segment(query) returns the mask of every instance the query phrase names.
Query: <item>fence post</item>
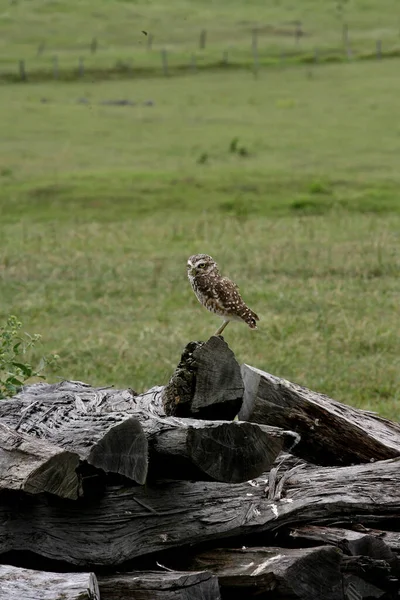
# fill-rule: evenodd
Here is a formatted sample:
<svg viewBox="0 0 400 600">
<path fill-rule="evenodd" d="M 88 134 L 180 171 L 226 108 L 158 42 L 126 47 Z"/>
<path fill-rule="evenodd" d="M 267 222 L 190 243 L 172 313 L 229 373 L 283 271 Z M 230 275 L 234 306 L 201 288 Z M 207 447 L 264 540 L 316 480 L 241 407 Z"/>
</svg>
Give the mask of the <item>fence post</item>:
<svg viewBox="0 0 400 600">
<path fill-rule="evenodd" d="M 58 60 L 58 56 L 53 56 L 53 77 L 54 79 L 58 79 L 59 77 Z"/>
<path fill-rule="evenodd" d="M 342 38 L 343 44 L 346 48 L 348 46 L 349 42 L 348 25 L 345 23 L 343 23 L 342 30 Z"/>
<path fill-rule="evenodd" d="M 258 76 L 259 66 L 258 45 L 258 31 L 255 27 L 252 31 L 252 50 L 254 66 L 253 69 L 254 77 L 257 78 Z"/>
<path fill-rule="evenodd" d="M 342 33 L 342 37 L 343 43 L 348 60 L 351 60 L 353 57 L 353 53 L 351 48 L 348 25 L 345 23 L 343 24 Z"/>
<path fill-rule="evenodd" d="M 302 23 L 299 21 L 296 22 L 295 37 L 295 41 L 297 47 L 303 34 L 302 29 Z"/>
<path fill-rule="evenodd" d="M 199 41 L 199 47 L 200 49 L 204 49 L 206 46 L 206 37 L 207 33 L 205 29 L 203 29 L 200 34 Z"/>
<path fill-rule="evenodd" d="M 168 76 L 168 60 L 167 53 L 166 49 L 163 49 L 161 53 L 162 62 L 162 66 L 163 72 L 165 76 Z"/>
<path fill-rule="evenodd" d="M 45 42 L 41 42 L 38 47 L 37 52 L 37 56 L 41 56 L 43 53 L 45 49 Z"/>
<path fill-rule="evenodd" d="M 96 53 L 98 45 L 98 42 L 96 37 L 94 37 L 91 42 L 90 47 L 91 52 L 92 54 Z"/>
<path fill-rule="evenodd" d="M 84 59 L 85 58 L 81 57 L 79 59 L 79 76 L 82 77 L 84 76 Z"/>
<path fill-rule="evenodd" d="M 353 55 L 350 43 L 349 30 L 348 25 L 344 22 L 342 29 L 342 37 L 343 43 L 348 60 L 351 60 L 353 57 Z"/>
<path fill-rule="evenodd" d="M 21 81 L 26 81 L 27 78 L 26 73 L 25 66 L 25 62 L 24 60 L 20 60 L 19 63 L 19 73 Z"/>
<path fill-rule="evenodd" d="M 381 40 L 377 40 L 376 45 L 376 52 L 377 58 L 378 60 L 382 59 L 382 42 Z"/>
</svg>

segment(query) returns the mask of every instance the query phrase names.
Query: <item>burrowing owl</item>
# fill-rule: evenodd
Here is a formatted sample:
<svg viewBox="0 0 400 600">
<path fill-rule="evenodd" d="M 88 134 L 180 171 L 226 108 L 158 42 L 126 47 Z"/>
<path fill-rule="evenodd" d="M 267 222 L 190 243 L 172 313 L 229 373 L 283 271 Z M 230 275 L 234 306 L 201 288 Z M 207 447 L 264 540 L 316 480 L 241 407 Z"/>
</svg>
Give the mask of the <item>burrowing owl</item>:
<svg viewBox="0 0 400 600">
<path fill-rule="evenodd" d="M 252 329 L 256 329 L 256 323 L 259 319 L 256 313 L 249 309 L 243 300 L 239 292 L 237 285 L 225 277 L 221 277 L 218 266 L 211 256 L 204 254 L 197 254 L 190 257 L 187 264 L 188 277 L 198 300 L 206 309 L 224 318 L 224 321 L 220 328 L 216 331 L 215 335 L 220 335 L 231 320 L 243 321 Z"/>
</svg>

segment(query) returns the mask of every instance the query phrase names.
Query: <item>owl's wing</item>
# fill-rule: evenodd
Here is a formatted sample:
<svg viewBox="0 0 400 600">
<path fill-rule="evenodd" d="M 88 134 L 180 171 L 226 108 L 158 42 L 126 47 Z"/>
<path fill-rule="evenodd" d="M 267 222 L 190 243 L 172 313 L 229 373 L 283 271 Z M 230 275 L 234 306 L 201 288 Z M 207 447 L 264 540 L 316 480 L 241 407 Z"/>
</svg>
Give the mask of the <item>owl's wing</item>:
<svg viewBox="0 0 400 600">
<path fill-rule="evenodd" d="M 223 277 L 221 280 L 221 283 L 225 286 L 230 287 L 234 289 L 239 292 L 239 288 L 237 284 L 236 284 L 228 278 L 227 277 Z"/>
<path fill-rule="evenodd" d="M 215 300 L 223 306 L 227 307 L 233 303 L 237 305 L 243 302 L 239 290 L 238 286 L 227 277 L 223 277 L 218 281 L 214 285 L 214 289 L 213 291 Z"/>
</svg>

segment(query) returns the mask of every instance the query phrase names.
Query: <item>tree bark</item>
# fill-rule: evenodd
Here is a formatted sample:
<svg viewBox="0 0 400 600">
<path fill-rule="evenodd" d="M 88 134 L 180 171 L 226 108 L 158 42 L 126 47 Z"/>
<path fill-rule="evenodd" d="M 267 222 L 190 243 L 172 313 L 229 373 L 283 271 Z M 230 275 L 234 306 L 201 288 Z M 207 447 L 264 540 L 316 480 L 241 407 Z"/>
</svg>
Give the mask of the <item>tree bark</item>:
<svg viewBox="0 0 400 600">
<path fill-rule="evenodd" d="M 184 417 L 190 417 L 214 420 L 229 420 L 234 418 L 238 413 L 242 403 L 244 388 L 239 366 L 232 351 L 221 336 L 213 336 L 206 342 L 190 342 L 183 351 L 180 362 L 168 385 L 164 388 L 162 396 L 166 414 Z"/>
<path fill-rule="evenodd" d="M 340 567 L 342 556 L 341 552 L 332 547 L 324 546 L 323 547 L 303 549 L 270 548 L 258 547 L 237 549 L 223 548 L 212 550 L 197 554 L 190 566 L 197 569 L 206 569 L 217 575 L 224 598 L 289 598 L 299 598 L 305 600 L 344 600 L 343 593 L 343 583 Z"/>
<path fill-rule="evenodd" d="M 39 571 L 19 568 L 7 565 L 0 565 L 0 600 L 100 600 L 100 595 L 96 577 L 93 573 L 59 573 Z"/>
<path fill-rule="evenodd" d="M 22 490 L 29 493 L 35 494 L 43 492 L 54 494 L 62 498 L 77 499 L 81 492 L 80 480 L 76 470 L 79 464 L 79 456 L 75 453 L 66 451 L 47 442 L 34 437 L 18 433 L 0 422 L 0 490 Z"/>
<path fill-rule="evenodd" d="M 258 476 L 270 468 L 280 451 L 285 447 L 292 446 L 298 438 L 295 433 L 283 431 L 277 428 L 251 423 L 205 421 L 166 416 L 161 398 L 162 388 L 153 388 L 140 396 L 134 397 L 129 390 L 95 389 L 77 382 L 63 382 L 60 384 L 29 386 L 11 401 L 0 404 L 0 418 L 22 431 L 37 435 L 77 453 L 81 459 L 107 472 L 121 473 L 139 483 L 144 483 L 149 463 L 152 477 L 200 479 L 213 479 L 229 483 L 243 482 Z"/>
<path fill-rule="evenodd" d="M 137 600 L 220 600 L 218 580 L 216 576 L 210 573 L 206 572 L 150 571 L 146 572 L 135 571 L 127 573 L 98 577 L 101 600 L 126 600 L 131 597 Z"/>
<path fill-rule="evenodd" d="M 326 396 L 307 389 L 244 364 L 242 374 L 245 385 L 244 401 L 238 419 L 272 425 L 297 432 L 301 437 L 300 443 L 294 448 L 293 453 L 313 463 L 325 465 L 344 465 L 392 458 L 400 455 L 400 426 L 373 413 L 350 407 L 333 400 Z"/>
<path fill-rule="evenodd" d="M 400 458 L 387 461 L 340 468 L 293 468 L 285 472 L 269 487 L 268 475 L 249 482 L 234 485 L 214 482 L 161 482 L 144 487 L 122 488 L 110 488 L 102 498 L 88 499 L 83 498 L 73 503 L 44 495 L 29 496 L 16 492 L 3 492 L 0 507 L 0 553 L 15 550 L 29 550 L 43 556 L 81 566 L 94 565 L 116 565 L 138 556 L 171 548 L 229 537 L 274 530 L 303 523 L 313 524 L 358 523 L 368 526 L 396 519 L 400 510 Z"/>
</svg>

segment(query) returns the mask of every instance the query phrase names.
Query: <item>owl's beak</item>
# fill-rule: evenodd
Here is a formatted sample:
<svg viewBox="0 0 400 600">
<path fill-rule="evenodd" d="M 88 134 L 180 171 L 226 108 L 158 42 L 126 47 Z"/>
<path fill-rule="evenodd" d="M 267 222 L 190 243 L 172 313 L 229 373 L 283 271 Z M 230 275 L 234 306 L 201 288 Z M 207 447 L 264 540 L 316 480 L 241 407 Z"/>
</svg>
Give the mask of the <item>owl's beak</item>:
<svg viewBox="0 0 400 600">
<path fill-rule="evenodd" d="M 196 268 L 192 266 L 189 270 L 191 276 L 195 276 L 196 274 Z"/>
</svg>

